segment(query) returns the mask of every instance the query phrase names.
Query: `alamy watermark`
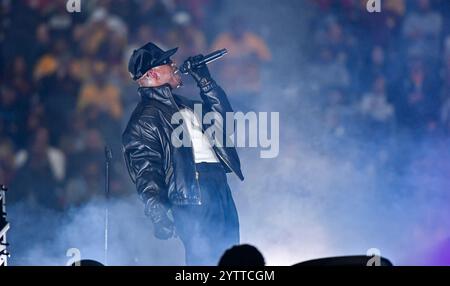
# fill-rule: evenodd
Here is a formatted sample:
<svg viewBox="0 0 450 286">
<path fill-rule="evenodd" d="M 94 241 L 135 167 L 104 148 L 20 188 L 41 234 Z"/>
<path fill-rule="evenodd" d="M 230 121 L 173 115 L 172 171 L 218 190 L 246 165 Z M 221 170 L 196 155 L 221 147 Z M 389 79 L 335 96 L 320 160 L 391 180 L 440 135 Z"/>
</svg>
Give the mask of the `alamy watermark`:
<svg viewBox="0 0 450 286">
<path fill-rule="evenodd" d="M 209 126 L 204 130 L 204 134 L 210 139 L 211 146 L 222 147 L 249 147 L 254 148 L 261 147 L 260 158 L 274 158 L 278 156 L 279 152 L 279 112 L 248 112 L 244 114 L 243 112 L 227 112 L 223 115 L 217 112 L 209 112 L 203 115 L 201 104 L 195 104 L 193 112 L 196 119 L 203 123 L 203 126 Z M 172 133 L 171 140 L 173 146 L 177 148 L 182 147 L 192 147 L 191 139 L 183 123 L 185 119 L 180 111 L 172 115 L 171 122 L 173 124 L 178 125 Z"/>
<path fill-rule="evenodd" d="M 77 248 L 71 248 L 66 251 L 66 256 L 69 257 L 70 257 L 66 263 L 66 266 L 72 266 L 72 265 L 76 266 L 80 266 L 81 262 L 81 253 L 79 249 Z"/>
<path fill-rule="evenodd" d="M 371 257 L 366 264 L 366 266 L 381 266 L 381 253 L 379 249 L 375 248 L 371 248 L 367 250 L 366 255 L 369 257 Z"/>
<path fill-rule="evenodd" d="M 81 0 L 67 0 L 66 4 L 66 8 L 67 12 L 72 13 L 76 12 L 79 13 L 81 12 Z"/>
<path fill-rule="evenodd" d="M 367 0 L 366 6 L 366 10 L 370 13 L 380 13 L 381 11 L 381 0 Z"/>
</svg>

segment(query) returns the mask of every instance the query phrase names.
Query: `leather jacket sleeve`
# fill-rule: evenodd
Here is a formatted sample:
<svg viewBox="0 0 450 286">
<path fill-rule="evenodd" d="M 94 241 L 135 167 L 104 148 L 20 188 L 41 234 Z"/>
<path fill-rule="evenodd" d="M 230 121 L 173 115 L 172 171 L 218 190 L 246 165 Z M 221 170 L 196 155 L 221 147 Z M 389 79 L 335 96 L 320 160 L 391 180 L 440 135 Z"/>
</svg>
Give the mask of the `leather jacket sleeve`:
<svg viewBox="0 0 450 286">
<path fill-rule="evenodd" d="M 203 101 L 209 111 L 217 112 L 225 119 L 226 112 L 234 112 L 223 89 L 211 78 L 204 78 L 199 85 L 201 93 L 200 94 Z"/>
<path fill-rule="evenodd" d="M 209 128 L 209 124 L 205 124 L 206 134 L 215 145 L 220 148 L 215 148 L 216 152 L 222 160 L 226 167 L 227 172 L 232 172 L 233 170 L 241 180 L 245 180 L 240 167 L 240 161 L 232 139 L 233 133 L 235 133 L 236 123 L 233 115 L 232 120 L 233 121 L 227 122 L 227 112 L 233 113 L 233 110 L 224 90 L 212 79 L 210 75 L 202 78 L 198 82 L 198 86 L 200 89 L 200 94 L 206 112 L 212 112 L 220 114 L 222 120 L 213 120 L 214 128 Z M 215 142 L 218 133 L 223 135 L 221 142 Z M 214 132 L 214 136 L 209 132 L 210 130 Z M 232 124 L 232 126 L 227 126 L 227 123 Z"/>
<path fill-rule="evenodd" d="M 222 123 L 214 119 L 214 125 L 223 136 L 224 141 L 222 142 L 227 146 L 233 146 L 230 142 L 230 137 L 232 132 L 234 132 L 234 125 L 232 130 L 228 130 L 226 124 L 227 123 L 226 116 L 226 112 L 234 112 L 224 90 L 211 78 L 205 78 L 200 81 L 199 85 L 200 91 L 200 95 L 206 108 L 206 112 L 215 112 L 221 115 Z M 228 141 L 228 143 L 232 145 L 226 145 Z"/>
<path fill-rule="evenodd" d="M 157 128 L 151 126 L 151 121 L 144 122 L 140 121 L 138 125 L 134 127 L 132 131 L 128 130 L 124 133 L 123 138 L 124 154 L 125 160 L 130 177 L 135 184 L 138 193 L 145 206 L 145 214 L 150 217 L 154 224 L 160 221 L 167 215 L 167 208 L 163 203 L 161 196 L 166 187 L 165 185 L 163 167 L 163 153 L 158 133 Z"/>
</svg>

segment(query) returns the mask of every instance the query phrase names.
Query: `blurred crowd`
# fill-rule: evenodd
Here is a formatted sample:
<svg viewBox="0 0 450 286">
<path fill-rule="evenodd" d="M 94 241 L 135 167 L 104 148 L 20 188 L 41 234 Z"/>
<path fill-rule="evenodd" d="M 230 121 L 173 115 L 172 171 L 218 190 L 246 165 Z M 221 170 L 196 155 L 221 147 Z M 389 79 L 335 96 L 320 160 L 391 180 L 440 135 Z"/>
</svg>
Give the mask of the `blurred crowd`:
<svg viewBox="0 0 450 286">
<path fill-rule="evenodd" d="M 238 16 L 231 20 L 230 29 L 224 32 L 217 30 L 210 18 L 215 16 L 214 11 L 220 11 L 224 1 L 196 0 L 187 1 L 175 0 L 113 0 L 81 1 L 81 13 L 68 13 L 65 0 L 1 0 L 1 51 L 0 146 L 0 181 L 10 187 L 9 203 L 23 202 L 30 206 L 61 210 L 80 205 L 94 198 L 104 197 L 104 149 L 107 144 L 113 151 L 110 191 L 113 196 L 127 195 L 134 190 L 123 163 L 121 148 L 121 133 L 139 99 L 136 85 L 130 78 L 127 68 L 128 59 L 132 51 L 150 41 L 165 49 L 180 47 L 176 60 L 226 47 L 230 50 L 229 63 L 219 72 L 225 86 L 231 86 L 235 79 L 229 75 L 242 68 L 246 71 L 241 81 L 249 86 L 239 90 L 250 93 L 256 93 L 260 82 L 258 75 L 261 63 L 270 59 L 270 53 L 266 44 L 259 36 L 246 30 Z M 198 93 L 192 83 L 187 82 L 184 93 Z"/>
<path fill-rule="evenodd" d="M 313 21 L 312 26 L 314 47 L 309 68 L 309 80 L 322 97 L 326 117 L 329 127 L 337 132 L 342 131 L 345 120 L 364 122 L 374 137 L 386 136 L 393 132 L 406 130 L 416 136 L 427 135 L 449 135 L 450 131 L 449 111 L 450 95 L 449 83 L 450 75 L 450 3 L 446 1 L 416 0 L 412 1 L 398 0 L 382 0 L 382 12 L 368 13 L 366 6 L 367 1 L 341 0 L 337 1 L 319 0 L 312 1 L 322 16 Z"/>
<path fill-rule="evenodd" d="M 364 157 L 351 158 L 364 164 L 371 160 L 386 174 L 387 167 L 396 173 L 407 171 L 412 168 L 423 176 L 428 172 L 440 172 L 449 168 L 450 108 L 450 2 L 437 0 L 381 0 L 381 12 L 368 13 L 366 0 L 310 0 L 309 5 L 316 11 L 310 23 L 311 41 L 304 72 L 306 88 L 313 97 L 321 113 L 323 130 L 332 140 L 327 140 L 325 148 L 332 151 L 340 150 L 342 156 L 348 158 L 354 154 L 355 144 L 348 144 L 348 148 L 335 148 L 337 143 L 345 146 L 350 140 L 359 140 L 359 151 Z M 431 146 L 438 155 L 427 158 L 423 155 Z"/>
<path fill-rule="evenodd" d="M 104 194 L 104 148 L 107 143 L 113 149 L 114 157 L 112 172 L 111 193 L 117 197 L 134 191 L 123 164 L 120 142 L 121 133 L 138 99 L 135 83 L 131 80 L 126 67 L 131 50 L 151 41 L 165 49 L 180 47 L 175 59 L 179 62 L 189 56 L 224 48 L 230 50 L 226 60 L 214 72 L 238 110 L 250 110 L 264 87 L 262 76 L 269 62 L 274 61 L 275 47 L 256 31 L 249 29 L 243 16 L 233 16 L 225 27 L 215 19 L 227 1 L 220 0 L 102 0 L 82 1 L 81 13 L 67 13 L 66 1 L 34 0 L 2 0 L 1 34 L 0 119 L 0 182 L 11 187 L 10 199 L 60 210 L 79 205 Z M 382 13 L 367 13 L 365 0 L 305 0 L 305 6 L 316 14 L 310 24 L 309 47 L 302 79 L 316 96 L 325 128 L 334 136 L 344 136 L 355 130 L 365 130 L 375 140 L 388 137 L 397 132 L 407 132 L 416 136 L 448 136 L 450 131 L 450 5 L 447 1 L 413 0 L 382 0 Z M 366 128 L 349 128 L 348 122 L 358 122 Z M 195 93 L 195 88 L 187 82 L 185 91 Z"/>
</svg>

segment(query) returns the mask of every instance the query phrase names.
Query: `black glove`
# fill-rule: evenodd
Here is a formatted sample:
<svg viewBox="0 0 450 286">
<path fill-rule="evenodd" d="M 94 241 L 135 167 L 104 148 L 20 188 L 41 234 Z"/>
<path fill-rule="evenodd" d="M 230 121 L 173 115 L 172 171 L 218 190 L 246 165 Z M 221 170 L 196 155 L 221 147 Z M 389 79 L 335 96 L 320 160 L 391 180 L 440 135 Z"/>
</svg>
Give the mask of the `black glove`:
<svg viewBox="0 0 450 286">
<path fill-rule="evenodd" d="M 167 215 L 163 217 L 159 220 L 160 221 L 154 222 L 154 236 L 159 239 L 164 240 L 166 240 L 174 236 L 174 223 L 170 220 L 168 216 Z"/>
<path fill-rule="evenodd" d="M 196 62 L 201 61 L 204 56 L 202 55 L 196 55 L 198 56 L 190 57 L 186 60 L 184 64 L 186 67 L 188 72 L 194 79 L 200 87 L 211 82 L 212 81 L 210 73 L 208 68 L 205 63 L 201 65 L 193 68 L 192 63 Z"/>
<path fill-rule="evenodd" d="M 151 204 L 150 200 L 146 203 L 145 212 L 146 216 L 150 217 L 153 223 L 154 227 L 154 236 L 159 239 L 166 240 L 174 236 L 174 224 L 167 214 L 167 210 L 162 204 L 158 203 Z"/>
</svg>

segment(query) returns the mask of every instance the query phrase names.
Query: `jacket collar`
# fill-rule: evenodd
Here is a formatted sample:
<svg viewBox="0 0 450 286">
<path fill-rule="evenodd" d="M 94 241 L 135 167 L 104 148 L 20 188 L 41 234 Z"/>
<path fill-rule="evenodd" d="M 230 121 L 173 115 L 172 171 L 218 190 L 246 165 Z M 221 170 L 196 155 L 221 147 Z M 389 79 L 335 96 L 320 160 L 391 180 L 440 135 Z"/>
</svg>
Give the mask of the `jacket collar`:
<svg viewBox="0 0 450 286">
<path fill-rule="evenodd" d="M 144 102 L 150 99 L 156 100 L 161 103 L 168 105 L 173 105 L 173 100 L 172 90 L 169 84 L 167 84 L 157 87 L 139 87 L 138 89 L 138 93 L 141 97 L 141 100 Z"/>
<path fill-rule="evenodd" d="M 188 108 L 193 109 L 195 103 L 202 103 L 199 101 L 195 101 L 172 93 L 172 89 L 169 84 L 167 84 L 157 87 L 139 87 L 138 92 L 141 97 L 142 101 L 144 102 L 150 99 L 156 100 L 159 102 L 169 106 L 174 106 L 175 104 L 179 107 Z"/>
</svg>

